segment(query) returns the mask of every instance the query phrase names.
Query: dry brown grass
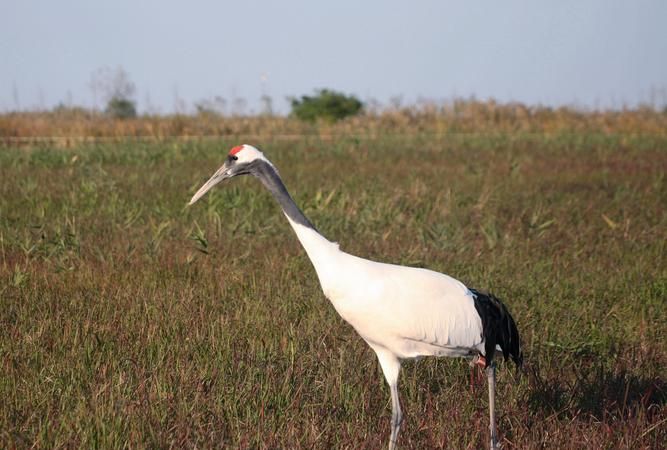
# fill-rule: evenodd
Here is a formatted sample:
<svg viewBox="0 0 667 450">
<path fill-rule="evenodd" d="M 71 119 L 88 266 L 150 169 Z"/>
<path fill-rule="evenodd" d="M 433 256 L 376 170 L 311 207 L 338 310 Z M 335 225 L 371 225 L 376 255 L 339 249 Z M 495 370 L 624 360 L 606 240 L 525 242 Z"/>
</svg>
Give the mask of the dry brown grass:
<svg viewBox="0 0 667 450">
<path fill-rule="evenodd" d="M 194 207 L 184 207 L 192 194 L 240 140 L 258 144 L 277 165 L 295 198 L 319 229 L 348 252 L 377 260 L 429 267 L 453 275 L 473 287 L 491 290 L 507 302 L 523 335 L 527 372 L 517 381 L 501 363 L 498 390 L 499 428 L 505 449 L 662 449 L 667 439 L 667 182 L 667 140 L 663 115 L 642 111 L 590 115 L 551 111 L 539 117 L 493 119 L 493 105 L 471 105 L 456 113 L 396 112 L 310 128 L 285 119 L 235 119 L 236 132 L 260 133 L 273 123 L 275 130 L 314 133 L 284 142 L 281 138 L 257 140 L 248 135 L 199 140 L 98 142 L 62 149 L 49 143 L 0 149 L 0 448 L 111 448 L 376 449 L 387 446 L 390 413 L 387 388 L 372 351 L 337 315 L 323 296 L 311 265 L 272 199 L 254 179 L 235 180 L 212 191 Z M 398 442 L 402 449 L 479 449 L 487 443 L 487 406 L 484 386 L 471 390 L 465 361 L 428 358 L 406 364 L 399 382 L 406 420 Z M 32 125 L 27 115 L 17 119 L 16 137 L 41 129 L 74 138 L 94 132 L 42 118 Z M 110 136 L 126 135 L 125 127 L 150 124 L 151 118 L 109 123 Z M 182 118 L 193 127 L 221 127 L 227 119 Z M 157 121 L 168 136 L 170 117 Z"/>
<path fill-rule="evenodd" d="M 498 104 L 494 102 L 458 101 L 444 106 L 428 105 L 369 113 L 332 124 L 323 122 L 314 125 L 279 116 L 225 117 L 213 114 L 156 116 L 145 116 L 133 119 L 113 119 L 81 109 L 73 109 L 56 112 L 32 113 L 13 113 L 0 115 L 0 142 L 10 145 L 28 144 L 47 141 L 60 146 L 72 146 L 87 141 L 135 139 L 163 140 L 173 138 L 201 138 L 243 136 L 254 136 L 260 139 L 297 139 L 305 135 L 329 139 L 347 135 L 374 137 L 389 134 L 511 133 L 527 133 L 546 134 L 594 132 L 608 134 L 640 135 L 645 134 L 665 136 L 667 132 L 667 115 L 647 108 L 614 112 L 583 112 L 568 108 L 529 107 L 519 104 Z"/>
</svg>

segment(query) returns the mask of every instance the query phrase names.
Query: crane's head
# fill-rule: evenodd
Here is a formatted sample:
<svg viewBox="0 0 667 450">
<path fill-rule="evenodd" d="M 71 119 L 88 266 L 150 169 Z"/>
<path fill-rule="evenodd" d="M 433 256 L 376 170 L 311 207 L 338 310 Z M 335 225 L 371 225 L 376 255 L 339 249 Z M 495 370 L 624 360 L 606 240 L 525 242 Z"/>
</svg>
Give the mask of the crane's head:
<svg viewBox="0 0 667 450">
<path fill-rule="evenodd" d="M 260 150 L 250 145 L 245 144 L 239 146 L 233 147 L 228 154 L 224 163 L 198 191 L 194 195 L 188 204 L 192 205 L 214 186 L 222 181 L 239 175 L 254 174 L 261 163 L 267 163 L 272 166 L 272 165 Z"/>
</svg>

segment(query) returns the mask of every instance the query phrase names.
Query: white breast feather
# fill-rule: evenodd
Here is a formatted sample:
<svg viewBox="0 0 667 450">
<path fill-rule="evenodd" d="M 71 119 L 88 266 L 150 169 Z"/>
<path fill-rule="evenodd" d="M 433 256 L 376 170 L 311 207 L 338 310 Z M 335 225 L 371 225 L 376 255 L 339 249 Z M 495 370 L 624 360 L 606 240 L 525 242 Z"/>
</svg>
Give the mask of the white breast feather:
<svg viewBox="0 0 667 450">
<path fill-rule="evenodd" d="M 327 240 L 314 230 L 295 223 L 287 216 L 316 270 L 323 292 L 344 320 L 350 323 L 361 336 L 375 349 L 382 347 L 403 358 L 431 355 L 463 356 L 476 347 L 480 350 L 482 328 L 481 320 L 474 306 L 474 301 L 467 287 L 454 278 L 429 270 L 375 262 L 354 256 L 341 251 L 336 244 Z"/>
<path fill-rule="evenodd" d="M 336 265 L 338 269 L 333 282 L 322 282 L 326 294 L 342 317 L 347 321 L 372 345 L 384 347 L 402 357 L 411 357 L 425 355 L 463 354 L 481 344 L 481 320 L 474 306 L 472 295 L 462 283 L 449 276 L 429 270 L 373 262 L 341 252 L 339 258 L 346 260 Z"/>
</svg>

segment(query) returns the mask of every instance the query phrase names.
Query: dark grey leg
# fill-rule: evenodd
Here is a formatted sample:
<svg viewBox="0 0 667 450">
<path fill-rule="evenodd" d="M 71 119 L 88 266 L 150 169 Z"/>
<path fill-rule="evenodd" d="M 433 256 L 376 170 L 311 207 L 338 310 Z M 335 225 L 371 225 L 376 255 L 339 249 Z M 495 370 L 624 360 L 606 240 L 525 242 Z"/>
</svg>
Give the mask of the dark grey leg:
<svg viewBox="0 0 667 450">
<path fill-rule="evenodd" d="M 403 419 L 398 396 L 398 389 L 397 384 L 392 384 L 394 385 L 390 385 L 392 406 L 391 433 L 390 441 L 389 446 L 389 450 L 395 450 L 399 429 Z"/>
<path fill-rule="evenodd" d="M 497 441 L 496 421 L 495 412 L 495 362 L 494 362 L 485 369 L 487 373 L 489 393 L 489 403 L 490 423 L 489 427 L 490 431 L 490 450 L 499 450 L 500 447 Z"/>
</svg>

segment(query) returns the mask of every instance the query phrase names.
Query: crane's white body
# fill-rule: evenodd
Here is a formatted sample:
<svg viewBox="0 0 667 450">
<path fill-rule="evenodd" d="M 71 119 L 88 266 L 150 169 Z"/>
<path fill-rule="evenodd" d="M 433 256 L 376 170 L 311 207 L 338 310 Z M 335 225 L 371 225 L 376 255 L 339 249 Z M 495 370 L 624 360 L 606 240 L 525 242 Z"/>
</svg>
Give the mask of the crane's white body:
<svg viewBox="0 0 667 450">
<path fill-rule="evenodd" d="M 484 354 L 491 363 L 487 368 L 489 382 L 491 449 L 496 450 L 495 414 L 494 409 L 495 373 L 491 353 L 498 349 L 495 330 L 487 331 L 484 319 L 489 327 L 499 327 L 501 338 L 519 365 L 521 360 L 517 329 L 512 318 L 498 300 L 487 296 L 480 300 L 478 292 L 469 290 L 463 283 L 447 275 L 429 270 L 370 261 L 341 251 L 338 245 L 324 238 L 306 218 L 290 196 L 272 163 L 257 149 L 248 145 L 233 147 L 228 155 L 227 160 L 193 196 L 189 204 L 194 203 L 219 181 L 239 175 L 254 174 L 275 197 L 314 266 L 323 291 L 341 317 L 351 325 L 376 353 L 380 364 L 391 391 L 392 411 L 390 450 L 395 448 L 402 417 L 397 388 L 401 359 L 432 356 L 476 357 Z"/>
<path fill-rule="evenodd" d="M 343 319 L 347 321 L 374 350 L 388 352 L 396 358 L 403 359 L 424 356 L 472 356 L 483 350 L 482 329 L 481 320 L 475 309 L 472 294 L 463 283 L 447 275 L 429 270 L 370 261 L 341 251 L 338 245 L 329 241 L 314 230 L 294 222 L 287 217 L 299 240 L 306 251 L 317 273 L 323 292 Z"/>
<path fill-rule="evenodd" d="M 398 434 L 403 418 L 398 393 L 398 380 L 401 364 L 399 360 L 424 356 L 448 356 L 471 357 L 482 352 L 484 347 L 481 319 L 475 308 L 472 294 L 464 284 L 448 275 L 425 269 L 377 262 L 361 258 L 341 251 L 338 244 L 329 241 L 312 228 L 297 223 L 285 214 L 314 267 L 324 294 L 329 299 L 340 316 L 351 325 L 375 352 L 390 389 L 392 406 L 391 432 L 389 450 L 395 450 Z M 495 412 L 491 409 L 491 449 L 496 450 Z M 495 388 L 494 368 L 489 366 L 489 396 L 493 399 Z"/>
</svg>

